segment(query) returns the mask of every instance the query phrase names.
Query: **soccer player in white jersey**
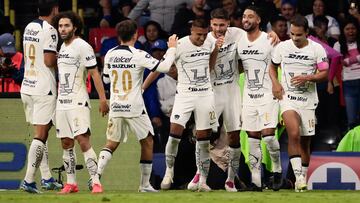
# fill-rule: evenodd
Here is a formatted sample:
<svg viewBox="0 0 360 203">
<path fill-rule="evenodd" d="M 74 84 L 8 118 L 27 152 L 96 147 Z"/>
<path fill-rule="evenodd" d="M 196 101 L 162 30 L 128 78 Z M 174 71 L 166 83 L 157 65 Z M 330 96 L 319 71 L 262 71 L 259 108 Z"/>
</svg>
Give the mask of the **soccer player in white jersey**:
<svg viewBox="0 0 360 203">
<path fill-rule="evenodd" d="M 234 179 L 238 172 L 240 156 L 240 145 L 241 111 L 241 102 L 240 87 L 238 84 L 239 75 L 238 62 L 236 55 L 236 47 L 239 37 L 243 35 L 244 31 L 242 29 L 234 27 L 229 27 L 230 22 L 230 18 L 226 10 L 222 8 L 219 8 L 212 11 L 210 24 L 212 31 L 207 34 L 206 40 L 210 43 L 215 44 L 218 38 L 223 38 L 224 43 L 218 51 L 215 67 L 210 71 L 211 83 L 213 88 L 215 101 L 215 112 L 218 118 L 221 114 L 223 117 L 225 129 L 228 135 L 230 150 L 229 158 L 228 177 L 225 183 L 225 188 L 227 191 L 236 192 L 237 190 L 234 183 Z M 199 167 L 193 179 L 188 185 L 188 189 L 194 191 L 198 189 L 199 183 L 200 172 Z M 199 146 L 197 143 L 196 148 L 196 155 L 198 160 L 199 150 Z"/>
<path fill-rule="evenodd" d="M 210 55 L 216 58 L 217 53 L 223 39 L 217 41 L 217 44 L 205 43 L 208 32 L 208 23 L 203 19 L 195 19 L 192 24 L 191 31 L 191 35 L 183 38 L 179 40 L 177 49 L 175 62 L 178 72 L 178 77 L 177 92 L 171 116 L 170 133 L 165 152 L 166 158 L 166 172 L 161 184 L 161 189 L 170 189 L 174 173 L 174 164 L 178 149 L 178 146 L 185 126 L 190 117 L 192 112 L 194 112 L 195 119 L 197 144 L 199 148 L 198 161 L 200 173 L 198 191 L 211 191 L 210 187 L 206 184 L 210 163 L 209 149 L 211 130 L 213 127 L 217 127 L 217 119 L 215 109 L 214 95 L 210 80 Z"/>
<path fill-rule="evenodd" d="M 88 43 L 79 37 L 81 33 L 83 25 L 79 16 L 71 11 L 59 13 L 54 19 L 55 25 L 58 29 L 60 35 L 64 42 L 61 46 L 58 56 L 58 70 L 59 76 L 58 95 L 56 109 L 56 125 L 57 137 L 60 138 L 63 150 L 63 161 L 67 177 L 67 182 L 59 194 L 65 194 L 78 192 L 78 188 L 76 178 L 76 155 L 74 147 L 74 139 L 78 142 L 84 157 L 85 164 L 91 179 L 96 174 L 97 166 L 97 159 L 96 154 L 90 143 L 90 101 L 86 86 L 86 80 L 88 72 L 91 76 L 100 99 L 99 110 L 103 116 L 107 114 L 109 110 L 106 99 L 101 77 L 97 69 L 96 57 L 92 48 Z"/>
<path fill-rule="evenodd" d="M 291 39 L 280 43 L 275 49 L 272 59 L 272 63 L 269 71 L 272 82 L 273 95 L 280 100 L 280 104 L 281 114 L 285 124 L 289 139 L 288 144 L 288 153 L 296 179 L 295 186 L 295 191 L 302 191 L 307 189 L 306 180 L 307 169 L 310 159 L 310 146 L 311 136 L 315 135 L 315 111 L 318 101 L 316 86 L 316 82 L 326 81 L 327 77 L 328 63 L 326 53 L 321 45 L 307 38 L 309 28 L 307 20 L 303 16 L 297 15 L 291 21 L 290 31 Z M 281 85 L 278 81 L 276 67 L 281 65 L 282 74 Z"/>
<path fill-rule="evenodd" d="M 118 38 L 122 44 L 108 51 L 104 60 L 104 69 L 103 78 L 105 83 L 111 83 L 110 112 L 107 131 L 107 141 L 104 148 L 100 151 L 98 164 L 97 173 L 93 180 L 92 193 L 102 193 L 103 189 L 99 179 L 102 174 L 105 167 L 111 158 L 113 153 L 117 148 L 121 141 L 126 141 L 128 134 L 132 133 L 136 135 L 140 143 L 141 147 L 140 168 L 141 174 L 139 192 L 158 192 L 151 185 L 149 181 L 152 169 L 153 143 L 153 128 L 150 120 L 147 114 L 142 95 L 142 85 L 144 69 L 147 68 L 153 71 L 168 72 L 175 59 L 175 48 L 177 43 L 177 39 L 176 35 L 170 36 L 168 44 L 169 48 L 166 53 L 164 60 L 159 61 L 146 52 L 133 48 L 138 36 L 136 22 L 130 20 L 126 20 L 119 23 L 117 27 Z"/>
<path fill-rule="evenodd" d="M 249 146 L 249 164 L 252 176 L 252 183 L 249 189 L 255 191 L 262 191 L 261 174 L 261 168 L 262 156 L 260 143 L 261 139 L 265 142 L 272 161 L 272 170 L 274 179 L 272 189 L 276 191 L 280 189 L 281 185 L 281 173 L 280 150 L 279 143 L 275 136 L 275 131 L 278 121 L 278 115 L 279 105 L 278 101 L 272 94 L 272 86 L 269 74 L 269 67 L 271 63 L 271 58 L 274 48 L 266 33 L 261 31 L 259 27 L 261 20 L 261 16 L 258 7 L 250 6 L 245 9 L 242 20 L 243 28 L 247 33 L 240 38 L 237 49 L 239 59 L 241 60 L 245 75 L 245 80 L 243 96 L 242 125 L 242 129 L 247 131 Z"/>
<path fill-rule="evenodd" d="M 215 65 L 213 70 L 211 70 L 211 80 L 214 91 L 216 114 L 219 118 L 220 114 L 223 116 L 225 128 L 228 134 L 230 152 L 228 172 L 228 176 L 225 182 L 225 190 L 231 192 L 236 192 L 237 190 L 234 183 L 234 179 L 238 172 L 240 155 L 240 136 L 239 138 L 241 123 L 241 101 L 240 88 L 238 84 L 239 74 L 237 51 L 237 45 L 241 36 L 245 35 L 245 31 L 239 28 L 233 27 L 229 27 L 230 23 L 230 19 L 226 10 L 220 8 L 213 11 L 212 10 L 210 23 L 212 31 L 208 33 L 207 39 L 205 39 L 211 43 L 215 43 L 220 38 L 224 38 L 224 43 L 218 52 Z M 198 187 L 199 173 L 199 169 L 192 180 L 188 185 L 188 189 L 194 190 Z M 270 32 L 267 36 L 271 39 L 272 43 L 277 43 L 278 38 L 274 32 Z M 196 151 L 198 151 L 198 145 L 196 145 Z"/>
<path fill-rule="evenodd" d="M 56 101 L 56 86 L 55 75 L 57 47 L 58 37 L 56 29 L 50 25 L 51 20 L 58 12 L 58 3 L 54 0 L 40 0 L 38 8 L 39 18 L 33 21 L 27 25 L 24 31 L 23 41 L 25 65 L 25 70 L 24 77 L 21 88 L 21 97 L 24 107 L 26 121 L 34 126 L 34 138 L 29 148 L 26 173 L 21 189 L 31 193 L 40 193 L 36 186 L 35 179 L 36 168 L 40 168 L 42 178 L 41 183 L 43 189 L 60 189 L 62 186 L 56 182 L 52 177 L 49 169 L 47 143 L 48 133 L 52 125 L 54 120 Z"/>
</svg>

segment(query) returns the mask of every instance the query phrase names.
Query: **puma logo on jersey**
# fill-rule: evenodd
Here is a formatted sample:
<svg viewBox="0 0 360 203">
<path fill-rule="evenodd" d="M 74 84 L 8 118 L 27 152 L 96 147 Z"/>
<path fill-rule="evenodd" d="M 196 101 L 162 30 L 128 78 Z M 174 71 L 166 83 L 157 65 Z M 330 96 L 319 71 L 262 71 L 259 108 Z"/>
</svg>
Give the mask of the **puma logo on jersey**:
<svg viewBox="0 0 360 203">
<path fill-rule="evenodd" d="M 289 54 L 288 58 L 294 59 L 305 60 L 311 60 L 309 57 L 309 56 L 304 55 L 290 54 Z"/>
<path fill-rule="evenodd" d="M 193 53 L 189 56 L 191 57 L 204 56 L 211 54 L 208 52 L 199 52 L 197 53 Z"/>
<path fill-rule="evenodd" d="M 243 50 L 242 54 L 247 55 L 258 55 L 262 53 L 259 53 L 259 50 Z"/>
</svg>

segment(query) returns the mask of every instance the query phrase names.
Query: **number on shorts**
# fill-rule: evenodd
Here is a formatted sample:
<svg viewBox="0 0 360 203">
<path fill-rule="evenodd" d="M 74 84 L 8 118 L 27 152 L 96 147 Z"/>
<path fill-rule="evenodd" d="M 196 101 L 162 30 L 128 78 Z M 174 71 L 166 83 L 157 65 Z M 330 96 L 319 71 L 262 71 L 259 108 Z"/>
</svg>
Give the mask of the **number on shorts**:
<svg viewBox="0 0 360 203">
<path fill-rule="evenodd" d="M 309 121 L 308 119 L 309 125 L 310 128 L 315 128 L 315 120 L 314 119 L 310 119 Z"/>
</svg>

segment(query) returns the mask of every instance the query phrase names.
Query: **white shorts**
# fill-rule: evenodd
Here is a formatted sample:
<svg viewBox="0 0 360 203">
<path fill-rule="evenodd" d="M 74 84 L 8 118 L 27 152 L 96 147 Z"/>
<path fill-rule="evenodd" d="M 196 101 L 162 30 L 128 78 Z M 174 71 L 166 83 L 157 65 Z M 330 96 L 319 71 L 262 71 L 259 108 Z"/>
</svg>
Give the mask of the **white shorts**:
<svg viewBox="0 0 360 203">
<path fill-rule="evenodd" d="M 244 106 L 242 111 L 242 115 L 243 121 L 242 130 L 244 130 L 254 132 L 258 132 L 264 129 L 274 128 L 276 127 L 278 123 L 279 103 L 276 101 L 270 103 L 258 106 Z"/>
<path fill-rule="evenodd" d="M 46 125 L 52 121 L 54 125 L 54 123 L 56 103 L 56 95 L 33 95 L 21 94 L 21 98 L 23 103 L 23 107 L 25 112 L 26 122 L 28 122 L 33 125 Z"/>
<path fill-rule="evenodd" d="M 137 117 L 128 118 L 122 117 L 109 117 L 107 130 L 106 135 L 107 135 L 107 139 L 116 142 L 126 142 L 128 133 L 129 134 L 134 134 L 137 138 L 139 140 L 145 139 L 148 135 L 149 133 L 153 135 L 154 135 L 153 127 L 149 118 L 147 114 L 142 114 L 141 116 Z"/>
<path fill-rule="evenodd" d="M 282 115 L 285 111 L 292 110 L 296 112 L 299 116 L 301 121 L 300 131 L 302 136 L 311 136 L 315 135 L 315 109 L 301 109 L 294 107 L 289 104 L 287 104 L 284 102 L 280 102 L 281 114 Z"/>
<path fill-rule="evenodd" d="M 86 133 L 90 135 L 90 111 L 89 107 L 78 107 L 73 109 L 67 110 L 56 110 L 56 127 L 57 137 L 60 138 L 69 138 L 73 139 L 78 135 L 84 134 Z"/>
<path fill-rule="evenodd" d="M 236 84 L 232 85 L 230 85 L 218 88 L 214 88 L 215 98 L 215 102 L 216 114 L 218 117 L 223 116 L 223 120 L 226 132 L 230 132 L 237 131 L 241 129 L 241 107 L 242 103 L 241 100 L 240 87 Z"/>
<path fill-rule="evenodd" d="M 196 130 L 205 130 L 214 128 L 218 126 L 217 115 L 216 117 L 214 95 L 200 96 L 187 96 L 176 94 L 173 108 L 170 120 L 171 123 L 181 124 L 184 128 L 191 115 L 194 111 Z"/>
</svg>

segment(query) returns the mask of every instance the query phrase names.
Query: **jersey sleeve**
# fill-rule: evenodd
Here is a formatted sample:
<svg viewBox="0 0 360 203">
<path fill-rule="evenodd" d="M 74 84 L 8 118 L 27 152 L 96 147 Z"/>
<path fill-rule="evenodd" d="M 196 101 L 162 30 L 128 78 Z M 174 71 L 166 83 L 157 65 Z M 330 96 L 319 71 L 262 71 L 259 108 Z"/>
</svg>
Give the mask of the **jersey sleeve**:
<svg viewBox="0 0 360 203">
<path fill-rule="evenodd" d="M 281 51 L 282 43 L 279 43 L 278 45 L 273 48 L 271 60 L 273 64 L 278 66 L 279 64 L 280 66 L 281 60 Z"/>
<path fill-rule="evenodd" d="M 326 70 L 330 67 L 329 66 L 327 55 L 325 50 L 320 44 L 316 44 L 315 48 L 316 50 L 316 60 L 317 68 L 320 70 Z"/>
<path fill-rule="evenodd" d="M 58 36 L 56 29 L 52 27 L 50 27 L 46 30 L 44 30 L 44 52 L 57 52 Z"/>
<path fill-rule="evenodd" d="M 82 46 L 80 54 L 80 57 L 82 62 L 85 66 L 88 69 L 92 69 L 96 67 L 97 63 L 95 54 L 93 49 L 89 44 L 85 43 Z"/>
<path fill-rule="evenodd" d="M 140 50 L 138 50 L 138 56 L 137 56 L 139 59 L 139 66 L 150 69 L 151 70 L 156 70 L 160 63 L 160 61 L 154 58 L 148 53 L 144 51 Z"/>
</svg>

